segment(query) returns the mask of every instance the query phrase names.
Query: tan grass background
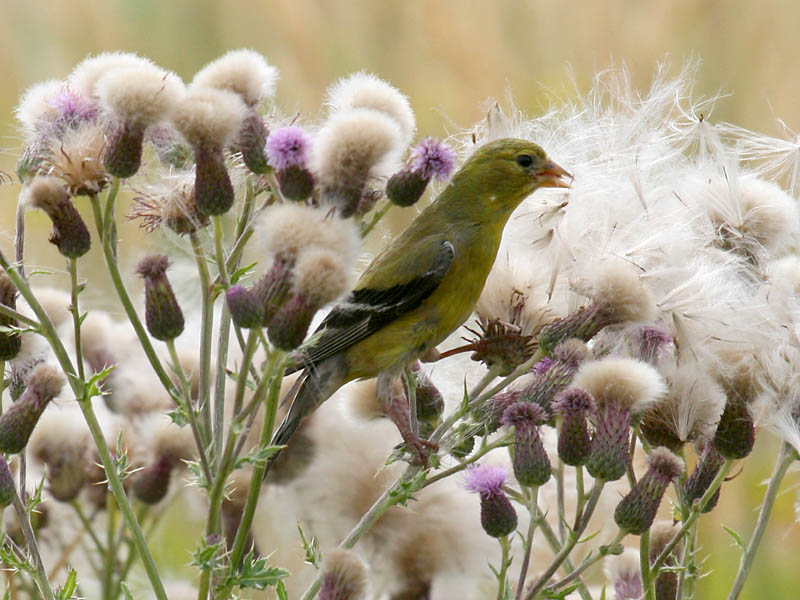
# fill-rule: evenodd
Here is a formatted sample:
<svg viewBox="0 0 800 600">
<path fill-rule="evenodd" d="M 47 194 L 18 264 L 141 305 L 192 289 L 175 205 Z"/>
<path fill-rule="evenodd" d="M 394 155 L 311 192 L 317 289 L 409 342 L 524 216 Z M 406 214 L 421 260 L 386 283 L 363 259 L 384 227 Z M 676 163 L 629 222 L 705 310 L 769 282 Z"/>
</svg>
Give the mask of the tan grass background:
<svg viewBox="0 0 800 600">
<path fill-rule="evenodd" d="M 733 94 L 720 103 L 713 117 L 767 133 L 779 135 L 778 117 L 792 129 L 800 129 L 799 27 L 800 7 L 791 0 L 767 0 L 757 3 L 735 0 L 610 0 L 606 1 L 480 0 L 259 0 L 0 0 L 0 170 L 12 173 L 19 148 L 12 111 L 22 90 L 41 79 L 64 76 L 86 55 L 108 50 L 135 51 L 190 80 L 195 70 L 228 49 L 248 46 L 264 53 L 281 71 L 278 99 L 284 110 L 316 114 L 325 87 L 338 77 L 363 68 L 389 80 L 410 96 L 422 134 L 443 135 L 481 119 L 488 98 L 512 94 L 518 106 L 534 116 L 551 98 L 568 95 L 573 88 L 586 89 L 593 73 L 614 63 L 627 65 L 636 84 L 645 88 L 659 61 L 668 60 L 677 69 L 685 59 L 701 59 L 697 88 L 698 95 Z M 749 535 L 763 488 L 758 483 L 769 474 L 773 446 L 764 434 L 759 441 L 759 461 L 749 460 L 703 528 L 702 545 L 710 554 L 697 598 L 723 598 L 735 571 L 738 554 L 721 524 Z M 790 474 L 762 551 L 742 599 L 786 599 L 800 596 L 800 573 L 796 566 L 800 537 L 793 515 L 796 475 Z M 18 185 L 0 186 L 0 247 L 8 248 Z M 64 265 L 46 243 L 31 247 L 32 260 L 62 270 Z M 43 241 L 45 223 L 30 217 L 33 227 L 39 227 Z M 122 229 L 123 239 L 140 235 L 131 229 Z"/>
</svg>

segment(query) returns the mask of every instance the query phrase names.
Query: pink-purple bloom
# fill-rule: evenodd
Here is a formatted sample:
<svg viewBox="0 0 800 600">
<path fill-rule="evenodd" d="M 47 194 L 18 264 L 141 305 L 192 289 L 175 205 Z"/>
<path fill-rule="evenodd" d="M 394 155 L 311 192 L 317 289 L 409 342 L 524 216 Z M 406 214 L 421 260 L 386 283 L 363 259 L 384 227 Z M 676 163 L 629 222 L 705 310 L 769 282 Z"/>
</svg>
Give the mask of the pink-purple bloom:
<svg viewBox="0 0 800 600">
<path fill-rule="evenodd" d="M 487 464 L 480 465 L 472 465 L 467 468 L 465 486 L 468 491 L 485 495 L 492 495 L 500 492 L 508 477 L 508 472 L 503 466 L 495 466 Z"/>
<path fill-rule="evenodd" d="M 440 180 L 445 180 L 452 172 L 455 167 L 455 153 L 447 144 L 434 137 L 427 137 L 420 142 L 417 146 L 412 149 L 412 169 L 419 172 L 424 179 L 430 179 L 434 177 Z"/>
<path fill-rule="evenodd" d="M 266 146 L 267 157 L 270 165 L 278 171 L 282 171 L 291 167 L 301 167 L 305 166 L 310 145 L 310 138 L 304 129 L 296 126 L 287 126 L 272 131 L 267 139 Z"/>
<path fill-rule="evenodd" d="M 55 109 L 59 112 L 58 120 L 70 123 L 76 123 L 94 120 L 98 114 L 98 108 L 92 100 L 83 94 L 65 86 L 60 89 L 58 93 L 47 101 L 48 105 Z"/>
</svg>

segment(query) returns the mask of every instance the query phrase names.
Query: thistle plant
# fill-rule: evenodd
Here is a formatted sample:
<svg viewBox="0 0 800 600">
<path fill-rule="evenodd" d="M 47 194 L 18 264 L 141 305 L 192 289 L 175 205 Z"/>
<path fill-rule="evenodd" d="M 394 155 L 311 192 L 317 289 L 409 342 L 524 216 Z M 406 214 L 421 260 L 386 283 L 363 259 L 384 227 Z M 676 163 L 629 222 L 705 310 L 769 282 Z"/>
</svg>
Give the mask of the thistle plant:
<svg viewBox="0 0 800 600">
<path fill-rule="evenodd" d="M 17 171 L 21 187 L 13 257 L 0 253 L 0 352 L 3 397 L 0 418 L 0 506 L 6 507 L 0 553 L 10 598 L 171 598 L 188 590 L 198 600 L 251 597 L 267 587 L 280 598 L 604 598 L 695 598 L 708 548 L 697 525 L 735 495 L 727 482 L 732 469 L 751 469 L 750 452 L 763 436 L 776 435 L 781 445 L 752 534 L 738 535 L 743 555 L 728 598 L 737 599 L 756 560 L 780 486 L 800 452 L 798 304 L 800 281 L 798 190 L 780 187 L 798 169 L 796 146 L 706 118 L 712 101 L 691 102 L 691 68 L 672 79 L 662 73 L 644 95 L 630 88 L 622 72 L 601 74 L 588 94 L 533 119 L 493 107 L 483 122 L 444 141 L 418 134 L 410 100 L 380 77 L 360 72 L 332 84 L 319 117 L 286 114 L 274 101 L 278 71 L 255 51 L 235 49 L 202 68 L 187 85 L 177 75 L 135 54 L 109 53 L 88 58 L 62 79 L 36 84 L 23 94 L 17 112 L 23 138 Z M 398 371 L 342 388 L 331 403 L 301 407 L 293 437 L 283 437 L 277 424 L 303 385 L 333 386 L 339 362 L 313 362 L 320 338 L 345 321 L 352 340 L 397 318 L 394 312 L 438 276 L 447 252 L 422 277 L 381 290 L 352 289 L 365 247 L 375 249 L 384 218 L 447 188 L 451 174 L 494 139 L 510 137 L 539 143 L 574 176 L 523 201 L 505 227 L 497 260 L 472 318 L 437 348 L 411 348 Z M 193 519 L 186 505 L 203 509 L 184 550 L 196 572 L 187 582 L 168 581 L 171 568 L 153 558 L 159 525 Z M 70 284 L 59 290 L 25 256 L 40 233 L 24 229 L 32 209 L 44 211 L 52 228 L 48 239 L 63 257 Z M 123 217 L 138 223 L 146 233 L 137 245 L 117 234 Z M 87 270 L 90 249 L 100 252 L 109 278 Z M 119 302 L 109 313 L 92 306 L 83 291 Z M 435 327 L 440 315 L 432 313 L 419 327 Z M 472 263 L 456 274 L 468 282 Z"/>
</svg>

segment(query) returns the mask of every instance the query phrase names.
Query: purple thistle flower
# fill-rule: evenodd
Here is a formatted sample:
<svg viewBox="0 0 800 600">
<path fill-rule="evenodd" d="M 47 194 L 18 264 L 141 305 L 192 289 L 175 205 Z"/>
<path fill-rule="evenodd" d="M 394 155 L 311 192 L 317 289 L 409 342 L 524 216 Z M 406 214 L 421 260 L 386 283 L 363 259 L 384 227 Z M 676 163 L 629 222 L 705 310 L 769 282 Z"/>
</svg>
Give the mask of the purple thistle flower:
<svg viewBox="0 0 800 600">
<path fill-rule="evenodd" d="M 61 88 L 58 94 L 47 100 L 47 104 L 59 112 L 58 120 L 62 122 L 70 123 L 78 123 L 94 120 L 99 114 L 98 108 L 92 100 L 79 92 L 65 86 Z"/>
<path fill-rule="evenodd" d="M 455 153 L 445 142 L 441 141 L 434 137 L 427 137 L 420 142 L 417 146 L 413 148 L 411 157 L 413 170 L 420 172 L 423 178 L 428 180 L 434 177 L 440 180 L 447 179 L 455 167 Z"/>
<path fill-rule="evenodd" d="M 542 375 L 550 368 L 553 363 L 552 359 L 548 357 L 544 357 L 533 365 L 532 370 L 536 375 Z"/>
<path fill-rule="evenodd" d="M 468 491 L 481 494 L 494 494 L 501 493 L 502 487 L 506 481 L 508 476 L 508 472 L 503 466 L 495 466 L 487 464 L 473 465 L 467 468 L 465 486 Z"/>
<path fill-rule="evenodd" d="M 270 165 L 278 171 L 282 171 L 292 167 L 301 167 L 305 166 L 310 145 L 310 138 L 303 128 L 295 126 L 288 126 L 273 130 L 267 139 L 266 146 L 267 157 Z"/>
</svg>

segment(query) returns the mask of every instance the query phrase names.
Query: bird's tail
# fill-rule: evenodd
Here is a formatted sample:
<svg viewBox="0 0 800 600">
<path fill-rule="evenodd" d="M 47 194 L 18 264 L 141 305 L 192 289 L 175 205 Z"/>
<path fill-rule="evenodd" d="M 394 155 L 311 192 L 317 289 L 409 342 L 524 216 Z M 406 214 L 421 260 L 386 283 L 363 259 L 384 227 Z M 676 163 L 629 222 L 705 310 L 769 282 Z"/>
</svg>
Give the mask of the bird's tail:
<svg viewBox="0 0 800 600">
<path fill-rule="evenodd" d="M 274 433 L 270 445 L 275 446 L 285 446 L 304 419 L 308 416 L 343 385 L 346 370 L 343 358 L 339 357 L 333 357 L 323 361 L 320 365 L 306 368 L 284 398 L 283 402 L 291 401 L 291 405 L 281 424 Z M 267 462 L 264 478 L 266 478 L 280 451 L 270 456 Z"/>
</svg>

